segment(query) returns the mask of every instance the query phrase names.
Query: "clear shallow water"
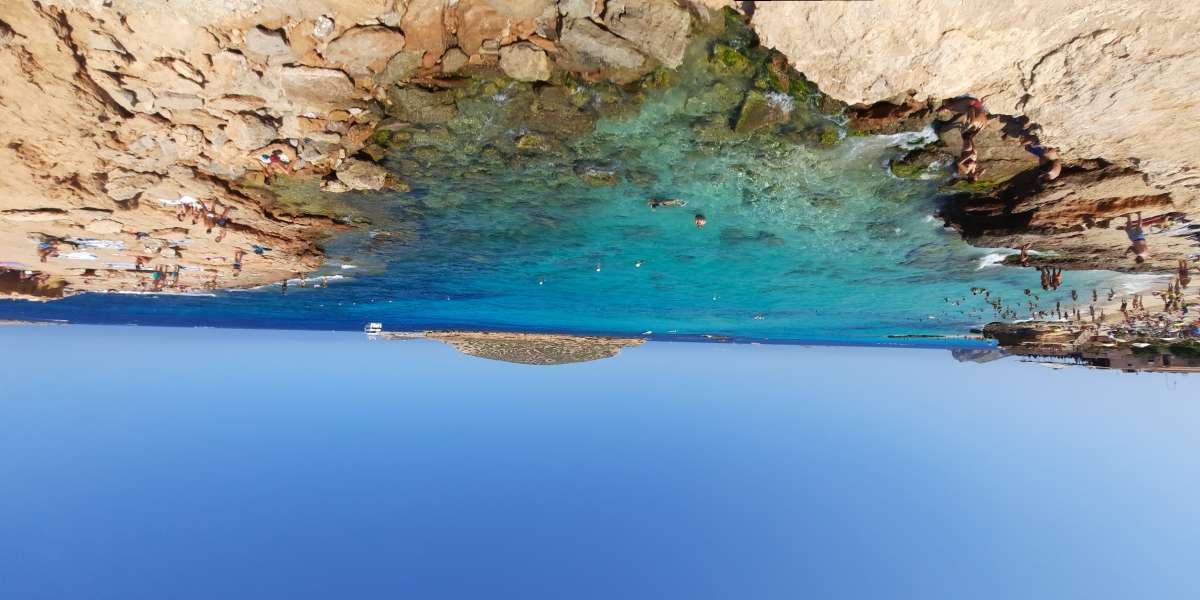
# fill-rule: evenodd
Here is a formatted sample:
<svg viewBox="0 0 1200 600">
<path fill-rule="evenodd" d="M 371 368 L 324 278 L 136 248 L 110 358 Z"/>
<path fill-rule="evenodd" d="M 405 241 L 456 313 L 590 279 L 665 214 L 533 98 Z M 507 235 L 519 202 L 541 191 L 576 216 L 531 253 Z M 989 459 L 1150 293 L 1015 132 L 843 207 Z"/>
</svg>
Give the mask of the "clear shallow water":
<svg viewBox="0 0 1200 600">
<path fill-rule="evenodd" d="M 1195 557 L 1200 549 L 1200 459 L 1194 449 L 1200 413 L 1194 380 L 1181 376 L 1048 369 L 1008 359 L 984 365 L 955 363 L 946 351 L 651 343 L 596 363 L 531 368 L 468 357 L 433 341 L 369 342 L 359 334 L 69 326 L 0 328 L 0 354 L 8 373 L 0 413 L 0 597 L 116 600 L 217 598 L 626 599 L 1081 599 L 1196 598 L 1200 589 Z"/>
<path fill-rule="evenodd" d="M 410 143 L 395 149 L 386 163 L 413 183 L 413 193 L 351 195 L 348 202 L 372 224 L 326 244 L 331 261 L 323 273 L 348 276 L 325 289 L 292 287 L 284 297 L 277 288 L 221 293 L 214 298 L 88 296 L 42 305 L 0 304 L 0 318 L 63 318 L 83 322 L 352 329 L 377 320 L 390 329 L 474 328 L 669 335 L 712 334 L 752 339 L 874 342 L 902 334 L 962 334 L 997 317 L 983 299 L 969 294 L 970 287 L 985 287 L 1016 305 L 1023 304 L 1023 289 L 1039 290 L 1036 270 L 981 266 L 992 251 L 970 247 L 934 219 L 936 183 L 893 178 L 885 162 L 920 135 L 848 138 L 828 148 L 802 135 L 818 127 L 838 130 L 833 118 L 799 102 L 784 128 L 747 137 L 730 135 L 724 114 L 701 116 L 687 102 L 720 81 L 740 90 L 748 81 L 717 77 L 691 59 L 674 88 L 650 93 L 631 117 L 601 118 L 593 130 L 561 116 L 560 129 L 589 129 L 576 135 L 541 134 L 542 143 L 523 149 L 516 142 L 555 112 L 518 114 L 536 91 L 515 87 L 458 100 L 459 115 L 446 126 L 415 126 Z M 1133 281 L 1102 272 L 1071 272 L 1060 292 L 1041 295 L 1042 306 L 1071 305 L 1068 290 L 1117 287 Z M 614 174 L 617 185 L 593 187 L 578 175 L 590 171 Z M 650 197 L 686 199 L 687 207 L 648 209 Z M 700 231 L 692 225 L 694 213 L 704 213 L 709 224 Z"/>
</svg>

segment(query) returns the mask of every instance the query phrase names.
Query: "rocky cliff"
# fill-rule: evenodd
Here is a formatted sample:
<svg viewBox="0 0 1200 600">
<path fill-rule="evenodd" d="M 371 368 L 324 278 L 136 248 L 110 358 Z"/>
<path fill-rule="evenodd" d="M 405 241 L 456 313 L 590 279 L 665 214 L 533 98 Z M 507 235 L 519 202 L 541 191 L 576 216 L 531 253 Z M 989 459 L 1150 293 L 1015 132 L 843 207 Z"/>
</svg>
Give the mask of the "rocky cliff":
<svg viewBox="0 0 1200 600">
<path fill-rule="evenodd" d="M 1069 256 L 1074 265 L 1133 268 L 1132 261 L 1120 259 L 1126 243 L 1122 233 L 1093 226 L 1131 210 L 1144 210 L 1147 216 L 1173 212 L 1194 216 L 1200 211 L 1200 147 L 1194 143 L 1200 136 L 1200 46 L 1194 34 L 1200 24 L 1200 4 L 1128 0 L 1016 0 L 990 3 L 943 0 L 878 0 L 874 2 L 756 2 L 753 23 L 764 44 L 779 49 L 828 94 L 864 108 L 882 100 L 893 110 L 880 113 L 929 122 L 937 101 L 966 94 L 981 98 L 987 109 L 1007 121 L 993 126 L 1027 126 L 1043 145 L 1059 149 L 1068 167 L 1063 180 L 1050 187 L 1015 186 L 996 194 L 962 195 L 952 213 L 989 212 L 993 218 L 987 225 L 977 218 L 965 224 L 950 220 L 979 245 L 1012 245 L 1028 242 Z M 1195 253 L 1191 240 L 1151 239 L 1152 263 L 1163 268 L 1182 254 Z M 995 184 L 1015 173 L 993 162 L 991 183 Z M 981 162 L 996 156 L 981 149 Z"/>
<path fill-rule="evenodd" d="M 549 144 L 539 126 L 589 127 L 607 107 L 604 90 L 580 87 L 609 81 L 618 95 L 664 83 L 684 59 L 694 33 L 715 19 L 712 10 L 732 3 L 720 0 L 235 0 L 178 3 L 161 0 L 13 0 L 0 6 L 0 227 L 0 257 L 7 279 L 0 292 L 46 299 L 85 290 L 186 289 L 253 285 L 311 271 L 321 264 L 320 236 L 339 226 L 337 207 L 280 199 L 271 183 L 280 173 L 330 193 L 407 188 L 403 177 L 374 164 L 411 124 L 430 138 L 450 119 L 469 120 L 460 109 L 464 87 L 496 79 L 523 85 L 529 133 L 514 144 Z M 998 118 L 979 139 L 992 180 L 949 197 L 946 217 L 976 244 L 1013 245 L 1032 238 L 1075 266 L 1112 266 L 1121 264 L 1121 232 L 1103 229 L 1125 210 L 1195 215 L 1200 177 L 1195 172 L 1197 138 L 1196 5 L 1062 0 L 973 6 L 937 0 L 869 3 L 756 3 L 752 24 L 767 45 L 781 49 L 801 72 L 834 97 L 849 101 L 855 124 L 877 131 L 919 128 L 938 119 L 935 101 L 966 93 L 979 95 Z M 1016 124 L 1062 152 L 1068 166 L 1053 185 L 1022 183 L 1037 163 L 1005 137 L 1005 129 Z M 761 94 L 736 98 L 716 88 L 695 103 L 740 108 L 736 122 L 714 121 L 720 135 L 749 133 L 773 118 Z M 773 53 L 764 85 L 803 88 L 809 85 Z M 745 56 L 719 43 L 703 59 L 736 71 Z M 1190 239 L 1154 240 L 1163 264 L 1190 251 Z M 949 135 L 913 163 L 957 152 Z"/>
<path fill-rule="evenodd" d="M 448 118 L 454 107 L 430 92 L 460 87 L 470 75 L 534 82 L 572 77 L 627 82 L 681 63 L 695 21 L 709 14 L 702 6 L 665 0 L 459 0 L 257 0 L 177 3 L 158 0 L 65 1 L 15 0 L 0 7 L 0 125 L 5 133 L 0 156 L 0 258 L 19 282 L 3 287 L 11 296 L 52 298 L 84 290 L 187 290 L 197 288 L 253 285 L 313 270 L 320 264 L 319 237 L 335 227 L 330 210 L 280 201 L 267 185 L 275 175 L 314 179 L 329 193 L 406 187 L 362 152 L 383 119 L 392 114 L 391 126 Z"/>
</svg>

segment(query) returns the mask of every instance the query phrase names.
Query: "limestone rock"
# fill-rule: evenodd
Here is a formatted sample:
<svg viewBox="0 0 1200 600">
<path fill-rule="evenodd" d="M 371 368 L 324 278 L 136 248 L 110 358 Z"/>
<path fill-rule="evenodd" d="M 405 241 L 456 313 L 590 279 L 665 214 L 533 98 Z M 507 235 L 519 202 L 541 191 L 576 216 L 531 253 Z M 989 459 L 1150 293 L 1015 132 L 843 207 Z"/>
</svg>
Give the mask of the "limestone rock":
<svg viewBox="0 0 1200 600">
<path fill-rule="evenodd" d="M 391 57 L 383 71 L 375 78 L 380 85 L 391 85 L 410 78 L 418 71 L 421 66 L 422 52 L 402 51 Z"/>
<path fill-rule="evenodd" d="M 233 144 L 240 150 L 252 150 L 267 145 L 277 137 L 276 130 L 261 119 L 252 115 L 240 114 L 230 119 L 225 128 L 225 133 Z"/>
<path fill-rule="evenodd" d="M 630 41 L 635 46 L 669 68 L 678 67 L 682 62 L 689 39 L 691 20 L 688 10 L 672 0 L 607 0 L 604 11 L 604 22 L 609 31 Z"/>
<path fill-rule="evenodd" d="M 441 57 L 442 71 L 445 73 L 454 73 L 466 66 L 468 59 L 467 55 L 461 50 L 457 48 L 451 48 Z"/>
<path fill-rule="evenodd" d="M 980 6 L 953 0 L 879 0 L 868 3 L 840 2 L 759 2 L 752 23 L 764 44 L 784 52 L 798 70 L 832 96 L 851 103 L 870 103 L 916 90 L 918 97 L 949 98 L 968 93 L 981 97 L 993 114 L 1024 115 L 1041 126 L 1040 141 L 1061 151 L 1066 159 L 1103 157 L 1118 161 L 1133 156 L 1152 182 L 1194 198 L 1197 193 L 1182 186 L 1200 184 L 1193 165 L 1200 164 L 1200 145 L 1189 142 L 1200 138 L 1200 119 L 1180 117 L 1197 113 L 1195 90 L 1200 86 L 1200 67 L 1194 33 L 1200 18 L 1200 4 L 1194 2 L 1153 4 L 1120 0 L 1099 3 L 1088 0 L 1017 0 Z M 936 15 L 936 19 L 917 18 L 913 15 Z"/>
<path fill-rule="evenodd" d="M 518 44 L 503 47 L 500 52 L 500 68 L 510 77 L 519 81 L 544 81 L 549 79 L 551 75 L 551 63 L 545 52 L 531 44 Z"/>
<path fill-rule="evenodd" d="M 290 54 L 290 48 L 282 32 L 266 29 L 262 27 L 253 27 L 246 31 L 244 37 L 246 52 L 266 57 L 285 56 Z"/>
<path fill-rule="evenodd" d="M 337 70 L 302 66 L 282 68 L 279 73 L 280 86 L 287 97 L 299 105 L 302 112 L 315 108 L 324 111 L 352 106 L 357 103 L 354 85 L 344 72 Z"/>
<path fill-rule="evenodd" d="M 564 18 L 579 19 L 587 19 L 585 18 L 599 19 L 603 12 L 604 4 L 603 0 L 562 0 L 559 4 L 559 10 Z"/>
<path fill-rule="evenodd" d="M 117 233 L 121 231 L 123 227 L 123 223 L 110 219 L 100 219 L 88 223 L 85 227 L 86 231 L 93 233 L 108 235 Z"/>
<path fill-rule="evenodd" d="M 431 92 L 411 87 L 394 87 L 387 95 L 392 104 L 389 112 L 400 119 L 419 124 L 439 124 L 448 121 L 457 115 L 457 111 L 452 94 Z"/>
<path fill-rule="evenodd" d="M 581 70 L 610 69 L 634 73 L 622 79 L 634 80 L 638 73 L 649 69 L 646 57 L 627 41 L 612 34 L 588 20 L 575 20 L 568 22 L 561 35 L 560 43 L 568 55 L 566 67 L 570 70 Z"/>
<path fill-rule="evenodd" d="M 351 190 L 378 190 L 384 187 L 387 182 L 388 174 L 387 170 L 380 166 L 369 162 L 355 159 L 347 159 L 341 163 L 337 169 L 336 174 L 337 179 Z"/>
<path fill-rule="evenodd" d="M 410 51 L 432 55 L 435 59 L 443 54 L 449 45 L 444 25 L 444 12 L 446 4 L 444 0 L 412 0 L 408 5 L 401 22 L 401 28 L 404 32 L 406 37 L 406 45 Z"/>
<path fill-rule="evenodd" d="M 387 27 L 378 25 L 351 28 L 329 43 L 323 54 L 330 64 L 344 68 L 353 75 L 383 71 L 389 60 L 405 47 L 405 39 L 402 34 Z"/>
</svg>

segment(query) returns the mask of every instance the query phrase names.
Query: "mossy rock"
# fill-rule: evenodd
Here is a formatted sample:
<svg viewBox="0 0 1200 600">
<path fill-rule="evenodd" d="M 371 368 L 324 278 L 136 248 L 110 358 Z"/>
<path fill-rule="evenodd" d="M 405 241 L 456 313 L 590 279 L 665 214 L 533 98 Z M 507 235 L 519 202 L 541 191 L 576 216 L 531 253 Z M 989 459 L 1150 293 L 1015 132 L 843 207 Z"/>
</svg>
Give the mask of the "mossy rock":
<svg viewBox="0 0 1200 600">
<path fill-rule="evenodd" d="M 745 17 L 731 7 L 727 6 L 722 9 L 724 25 L 722 33 L 717 38 L 717 42 L 744 52 L 758 44 L 757 36 Z"/>
<path fill-rule="evenodd" d="M 531 134 L 526 134 L 517 139 L 515 146 L 519 149 L 526 150 L 541 149 L 546 146 L 546 139 L 541 135 L 530 133 Z"/>
<path fill-rule="evenodd" d="M 748 74 L 752 71 L 753 67 L 750 57 L 745 53 L 729 45 L 718 43 L 713 46 L 710 64 L 714 72 L 722 75 L 735 76 L 740 76 Z"/>
<path fill-rule="evenodd" d="M 822 146 L 832 146 L 841 141 L 841 135 L 839 131 L 836 127 L 830 125 L 822 128 L 818 141 Z"/>
<path fill-rule="evenodd" d="M 642 77 L 638 82 L 639 87 L 644 90 L 662 90 L 670 88 L 679 83 L 679 75 L 676 70 L 659 67 Z"/>
<path fill-rule="evenodd" d="M 696 116 L 702 116 L 719 113 L 727 113 L 737 107 L 741 99 L 741 93 L 724 83 L 716 82 L 708 89 L 687 99 L 682 111 L 685 115 Z"/>
<path fill-rule="evenodd" d="M 767 95 L 757 91 L 750 91 L 744 100 L 734 127 L 734 131 L 740 134 L 747 134 L 763 128 L 786 122 L 789 114 L 768 100 Z"/>
<path fill-rule="evenodd" d="M 975 193 L 986 193 L 991 191 L 997 186 L 997 182 L 989 180 L 977 180 L 973 182 L 969 182 L 964 180 L 959 180 L 948 187 L 954 190 Z"/>
</svg>

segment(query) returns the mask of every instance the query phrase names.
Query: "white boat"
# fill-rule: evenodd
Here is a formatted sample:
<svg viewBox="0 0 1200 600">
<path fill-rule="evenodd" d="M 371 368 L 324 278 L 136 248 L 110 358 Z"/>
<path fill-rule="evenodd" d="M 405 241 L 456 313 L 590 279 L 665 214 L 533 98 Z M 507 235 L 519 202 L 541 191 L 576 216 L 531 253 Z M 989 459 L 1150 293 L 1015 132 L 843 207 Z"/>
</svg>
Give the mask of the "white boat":
<svg viewBox="0 0 1200 600">
<path fill-rule="evenodd" d="M 367 335 L 378 335 L 383 331 L 383 327 L 382 323 L 376 322 L 371 322 L 365 326 L 364 330 Z"/>
</svg>

